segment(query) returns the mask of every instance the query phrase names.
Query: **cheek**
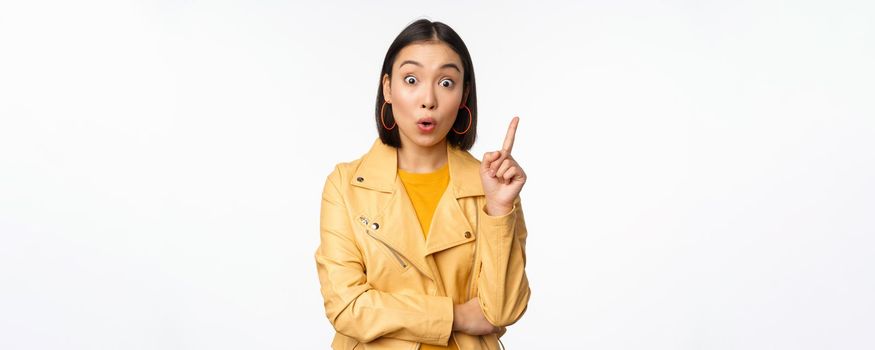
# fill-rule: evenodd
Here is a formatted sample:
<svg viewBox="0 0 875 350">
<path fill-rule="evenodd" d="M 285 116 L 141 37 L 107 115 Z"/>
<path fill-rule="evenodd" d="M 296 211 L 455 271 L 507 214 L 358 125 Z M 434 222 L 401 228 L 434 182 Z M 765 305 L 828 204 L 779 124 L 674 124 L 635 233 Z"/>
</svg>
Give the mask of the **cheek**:
<svg viewBox="0 0 875 350">
<path fill-rule="evenodd" d="M 402 105 L 409 108 L 409 107 L 414 106 L 417 100 L 418 100 L 415 94 L 410 91 L 404 91 L 399 94 L 398 98 L 398 102 Z"/>
<path fill-rule="evenodd" d="M 462 94 L 456 91 L 452 91 L 444 94 L 441 99 L 440 103 L 441 107 L 440 109 L 454 115 L 459 108 L 462 102 L 461 100 Z"/>
<path fill-rule="evenodd" d="M 393 99 L 392 101 L 394 110 L 401 112 L 405 114 L 412 110 L 412 109 L 416 107 L 416 97 L 414 93 L 408 89 L 401 88 L 393 91 Z"/>
</svg>

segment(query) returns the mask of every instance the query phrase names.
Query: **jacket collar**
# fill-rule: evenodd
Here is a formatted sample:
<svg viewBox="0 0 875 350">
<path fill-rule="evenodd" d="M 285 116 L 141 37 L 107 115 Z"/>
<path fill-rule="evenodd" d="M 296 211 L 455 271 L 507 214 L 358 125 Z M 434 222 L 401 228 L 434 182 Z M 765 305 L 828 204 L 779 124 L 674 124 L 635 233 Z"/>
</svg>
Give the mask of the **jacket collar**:
<svg viewBox="0 0 875 350">
<path fill-rule="evenodd" d="M 370 150 L 362 157 L 362 161 L 351 180 L 351 185 L 384 192 L 393 192 L 395 187 L 397 172 L 397 149 L 384 144 L 378 137 L 374 142 Z M 447 150 L 450 178 L 450 186 L 456 198 L 484 195 L 479 172 L 480 162 L 468 152 L 454 147 L 447 143 Z"/>
</svg>

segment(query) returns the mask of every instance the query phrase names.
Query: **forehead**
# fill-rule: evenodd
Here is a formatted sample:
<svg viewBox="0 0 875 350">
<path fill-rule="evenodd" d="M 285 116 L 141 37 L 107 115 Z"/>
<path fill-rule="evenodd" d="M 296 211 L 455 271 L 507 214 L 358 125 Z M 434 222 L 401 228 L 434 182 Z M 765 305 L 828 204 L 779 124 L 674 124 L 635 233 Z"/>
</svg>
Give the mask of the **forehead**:
<svg viewBox="0 0 875 350">
<path fill-rule="evenodd" d="M 460 56 L 446 43 L 438 41 L 413 43 L 401 49 L 395 59 L 393 68 L 397 68 L 405 61 L 410 60 L 418 62 L 423 65 L 424 69 L 433 70 L 439 69 L 443 65 L 447 63 L 455 63 L 460 69 L 463 67 Z M 419 69 L 420 67 L 407 64 L 404 68 L 415 68 Z"/>
</svg>

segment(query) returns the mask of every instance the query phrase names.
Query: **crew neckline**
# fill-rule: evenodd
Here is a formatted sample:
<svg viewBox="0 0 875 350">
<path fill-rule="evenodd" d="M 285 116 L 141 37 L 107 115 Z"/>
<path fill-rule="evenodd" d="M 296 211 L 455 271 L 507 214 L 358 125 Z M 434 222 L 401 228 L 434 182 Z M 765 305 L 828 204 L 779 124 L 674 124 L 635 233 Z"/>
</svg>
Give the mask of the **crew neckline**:
<svg viewBox="0 0 875 350">
<path fill-rule="evenodd" d="M 418 177 L 433 175 L 444 172 L 449 169 L 448 168 L 449 163 L 448 161 L 444 163 L 444 165 L 434 171 L 425 173 L 415 173 L 404 170 L 400 168 L 398 168 L 398 172 L 407 175 Z"/>
</svg>

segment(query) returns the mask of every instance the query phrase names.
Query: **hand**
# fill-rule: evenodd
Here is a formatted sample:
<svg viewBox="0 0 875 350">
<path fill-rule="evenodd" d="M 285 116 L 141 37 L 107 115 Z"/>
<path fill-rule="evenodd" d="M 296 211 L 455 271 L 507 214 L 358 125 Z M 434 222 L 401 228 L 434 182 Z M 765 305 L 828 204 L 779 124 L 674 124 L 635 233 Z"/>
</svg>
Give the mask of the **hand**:
<svg viewBox="0 0 875 350">
<path fill-rule="evenodd" d="M 476 297 L 463 304 L 454 305 L 453 331 L 459 331 L 471 335 L 477 336 L 501 332 L 503 328 L 492 325 L 485 317 L 479 304 L 479 298 Z"/>
<path fill-rule="evenodd" d="M 512 210 L 514 201 L 519 194 L 526 180 L 526 174 L 511 155 L 517 127 L 520 117 L 514 117 L 510 123 L 502 149 L 498 151 L 484 153 L 481 164 L 480 175 L 487 203 L 486 211 L 488 215 L 498 216 L 506 214 Z"/>
</svg>

